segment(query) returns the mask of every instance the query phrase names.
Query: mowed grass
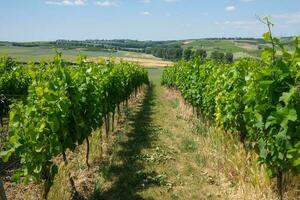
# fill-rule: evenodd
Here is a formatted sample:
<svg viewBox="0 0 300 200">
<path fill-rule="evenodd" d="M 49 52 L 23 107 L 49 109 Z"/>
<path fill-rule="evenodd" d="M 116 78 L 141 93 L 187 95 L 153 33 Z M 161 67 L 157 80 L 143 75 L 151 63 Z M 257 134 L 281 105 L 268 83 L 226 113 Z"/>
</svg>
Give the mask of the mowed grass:
<svg viewBox="0 0 300 200">
<path fill-rule="evenodd" d="M 246 153 L 235 136 L 231 137 L 218 128 L 208 124 L 198 119 L 194 116 L 190 107 L 185 105 L 184 102 L 178 93 L 159 86 L 155 86 L 154 91 L 156 97 L 153 109 L 152 123 L 158 128 L 156 139 L 152 143 L 152 148 L 145 148 L 142 155 L 153 155 L 153 158 L 163 156 L 155 154 L 155 150 L 158 149 L 165 153 L 163 162 L 145 163 L 145 168 L 150 171 L 155 171 L 156 173 L 165 177 L 166 185 L 149 187 L 138 193 L 145 199 L 246 199 L 276 199 L 272 191 L 270 182 L 264 170 L 257 164 L 255 154 L 252 152 Z"/>
<path fill-rule="evenodd" d="M 160 85 L 161 77 L 162 74 L 164 69 L 163 68 L 151 67 L 153 68 L 148 68 L 148 74 L 150 78 L 150 80 L 154 83 L 152 84 L 159 85 Z"/>
</svg>

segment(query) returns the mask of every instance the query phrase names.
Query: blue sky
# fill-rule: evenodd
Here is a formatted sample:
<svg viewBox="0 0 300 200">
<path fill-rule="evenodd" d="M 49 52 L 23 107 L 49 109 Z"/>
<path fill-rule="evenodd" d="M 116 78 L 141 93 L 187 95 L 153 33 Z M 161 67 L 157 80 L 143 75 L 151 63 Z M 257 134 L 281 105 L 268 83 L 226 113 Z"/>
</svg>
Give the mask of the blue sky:
<svg viewBox="0 0 300 200">
<path fill-rule="evenodd" d="M 1 0 L 0 5 L 0 41 L 35 41 L 65 39 L 119 39 L 160 40 L 185 39 L 209 37 L 233 37 L 237 36 L 246 37 L 260 37 L 267 28 L 256 19 L 256 16 L 271 16 L 274 23 L 274 33 L 279 36 L 296 35 L 300 35 L 300 0 L 181 0 Z"/>
</svg>

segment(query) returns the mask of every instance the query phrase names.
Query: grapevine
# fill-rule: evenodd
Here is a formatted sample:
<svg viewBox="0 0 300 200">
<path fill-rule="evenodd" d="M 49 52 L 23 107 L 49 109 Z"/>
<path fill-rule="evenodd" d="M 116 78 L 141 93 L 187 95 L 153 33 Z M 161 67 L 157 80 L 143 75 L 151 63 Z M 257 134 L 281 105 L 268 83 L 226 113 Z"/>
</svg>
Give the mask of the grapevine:
<svg viewBox="0 0 300 200">
<path fill-rule="evenodd" d="M 180 61 L 173 66 L 165 70 L 162 77 L 162 84 L 168 87 L 176 87 L 181 93 L 185 100 L 189 103 L 202 115 L 206 118 L 212 120 L 221 126 L 226 130 L 238 131 L 242 142 L 255 148 L 259 156 L 259 162 L 266 165 L 268 173 L 271 177 L 277 177 L 277 183 L 279 195 L 282 199 L 282 191 L 283 177 L 284 173 L 289 173 L 300 174 L 300 156 L 299 152 L 300 142 L 300 122 L 299 118 L 300 114 L 300 76 L 299 72 L 300 68 L 300 37 L 294 38 L 294 52 L 290 52 L 280 43 L 279 39 L 272 36 L 271 32 L 267 32 L 263 36 L 266 42 L 270 42 L 273 47 L 266 47 L 261 56 L 261 60 L 248 58 L 244 59 L 240 59 L 231 64 L 206 60 L 200 63 L 198 59 L 191 61 Z"/>
<path fill-rule="evenodd" d="M 81 56 L 78 57 L 78 66 L 75 67 L 66 65 L 61 58 L 61 54 L 58 53 L 55 57 L 53 62 L 47 64 L 31 70 L 30 74 L 32 82 L 28 89 L 28 95 L 25 101 L 13 103 L 10 107 L 9 120 L 10 136 L 6 151 L 1 152 L 1 156 L 5 162 L 13 154 L 20 158 L 21 168 L 16 175 L 17 177 L 25 177 L 25 181 L 34 180 L 38 181 L 45 180 L 45 195 L 47 195 L 52 180 L 57 171 L 57 167 L 52 160 L 57 156 L 62 155 L 64 160 L 67 164 L 66 149 L 73 150 L 86 140 L 88 146 L 89 144 L 88 138 L 94 130 L 101 127 L 105 118 L 109 118 L 110 114 L 115 112 L 116 108 L 121 102 L 126 101 L 129 97 L 136 89 L 144 84 L 148 83 L 148 76 L 146 71 L 136 64 L 124 63 L 116 63 L 109 61 L 106 63 L 89 63 L 85 62 L 85 57 Z M 87 150 L 86 162 L 89 167 L 88 159 L 89 145 Z M 71 184 L 74 190 L 74 182 L 70 179 Z"/>
</svg>

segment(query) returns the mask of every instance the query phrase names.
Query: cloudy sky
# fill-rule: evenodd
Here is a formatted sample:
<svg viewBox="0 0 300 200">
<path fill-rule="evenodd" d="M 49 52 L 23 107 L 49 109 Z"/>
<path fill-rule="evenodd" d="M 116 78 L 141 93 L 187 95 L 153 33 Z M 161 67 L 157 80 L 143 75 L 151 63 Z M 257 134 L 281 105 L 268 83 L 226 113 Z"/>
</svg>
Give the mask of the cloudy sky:
<svg viewBox="0 0 300 200">
<path fill-rule="evenodd" d="M 160 40 L 184 39 L 210 37 L 260 37 L 267 28 L 257 20 L 257 16 L 271 16 L 274 24 L 274 33 L 279 36 L 300 35 L 300 0 L 182 0 L 1 0 L 0 5 L 0 41 L 31 41 L 65 39 L 119 39 Z"/>
</svg>

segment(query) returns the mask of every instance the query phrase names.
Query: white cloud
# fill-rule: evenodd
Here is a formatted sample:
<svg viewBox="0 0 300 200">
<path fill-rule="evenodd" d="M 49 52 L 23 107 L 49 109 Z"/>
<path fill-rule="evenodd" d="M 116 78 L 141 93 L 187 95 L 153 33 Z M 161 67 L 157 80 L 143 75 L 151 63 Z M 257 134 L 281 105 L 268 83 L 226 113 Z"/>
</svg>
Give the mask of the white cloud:
<svg viewBox="0 0 300 200">
<path fill-rule="evenodd" d="M 230 12 L 231 11 L 235 11 L 236 9 L 236 7 L 232 5 L 233 6 L 229 6 L 225 7 L 225 10 Z"/>
<path fill-rule="evenodd" d="M 247 3 L 257 1 L 255 0 L 241 0 L 241 2 L 243 2 Z"/>
<path fill-rule="evenodd" d="M 174 2 L 178 2 L 180 0 L 162 0 L 165 2 L 170 3 Z"/>
<path fill-rule="evenodd" d="M 114 1 L 110 0 L 105 0 L 101 1 L 96 1 L 95 4 L 99 6 L 108 7 L 114 7 L 118 6 L 118 3 Z"/>
<path fill-rule="evenodd" d="M 86 4 L 87 0 L 61 0 L 59 1 L 46 1 L 45 3 L 49 5 L 53 5 L 68 6 L 81 6 Z"/>
<path fill-rule="evenodd" d="M 148 16 L 152 14 L 148 11 L 147 11 L 140 12 L 141 15 Z"/>
<path fill-rule="evenodd" d="M 300 12 L 296 12 L 298 13 L 287 13 L 277 14 L 271 15 L 272 18 L 284 21 L 284 23 L 289 24 L 300 24 Z"/>
<path fill-rule="evenodd" d="M 76 5 L 83 5 L 87 2 L 84 0 L 75 0 L 74 3 Z"/>
</svg>

